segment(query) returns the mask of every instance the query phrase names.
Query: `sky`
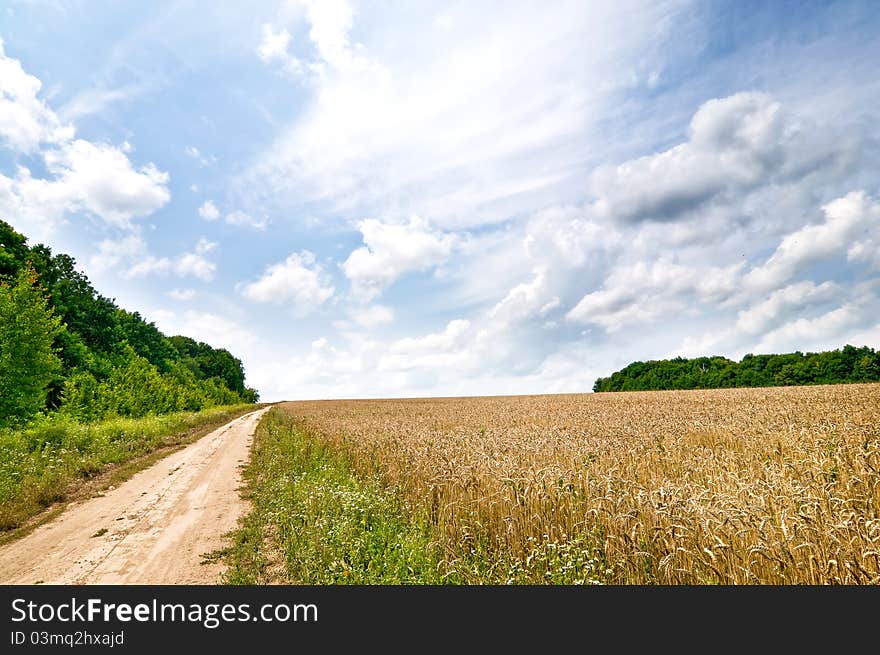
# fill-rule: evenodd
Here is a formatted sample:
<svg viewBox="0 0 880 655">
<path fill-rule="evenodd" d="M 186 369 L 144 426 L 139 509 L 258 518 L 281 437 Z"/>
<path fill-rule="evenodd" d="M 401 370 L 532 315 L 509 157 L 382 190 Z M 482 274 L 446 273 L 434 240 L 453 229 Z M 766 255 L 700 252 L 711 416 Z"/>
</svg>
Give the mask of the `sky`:
<svg viewBox="0 0 880 655">
<path fill-rule="evenodd" d="M 805 351 L 880 344 L 880 19 L 875 2 L 709 2 L 616 0 L 612 2 L 358 2 L 342 0 L 231 3 L 2 0 L 0 12 L 0 216 L 35 242 L 72 255 L 100 292 L 171 334 L 182 334 L 228 349 L 244 362 L 247 380 L 265 400 L 587 392 L 595 380 L 634 361 L 669 357 Z"/>
</svg>

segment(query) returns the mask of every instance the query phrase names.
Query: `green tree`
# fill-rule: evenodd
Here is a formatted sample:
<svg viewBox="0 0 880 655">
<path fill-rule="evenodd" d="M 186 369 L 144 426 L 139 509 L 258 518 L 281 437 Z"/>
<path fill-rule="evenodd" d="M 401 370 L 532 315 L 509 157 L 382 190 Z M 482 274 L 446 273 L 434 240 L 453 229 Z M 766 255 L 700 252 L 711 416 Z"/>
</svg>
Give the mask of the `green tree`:
<svg viewBox="0 0 880 655">
<path fill-rule="evenodd" d="M 26 238 L 14 230 L 9 224 L 4 221 L 0 220 L 0 279 L 14 280 L 18 271 L 24 262 L 28 251 Z"/>
<path fill-rule="evenodd" d="M 843 349 L 817 353 L 795 353 L 758 355 L 746 354 L 739 363 L 718 356 L 689 359 L 679 357 L 669 360 L 658 360 L 646 362 L 634 362 L 605 378 L 598 378 L 592 387 L 596 392 L 671 389 L 694 389 L 843 383 L 850 382 L 880 382 L 880 353 L 867 346 L 859 348 L 847 344 Z"/>
<path fill-rule="evenodd" d="M 37 283 L 37 273 L 28 265 L 19 272 L 14 283 L 0 282 L 0 424 L 11 424 L 25 420 L 44 409 L 49 386 L 61 369 L 61 363 L 53 345 L 55 338 L 63 329 L 60 319 L 54 315 Z"/>
</svg>

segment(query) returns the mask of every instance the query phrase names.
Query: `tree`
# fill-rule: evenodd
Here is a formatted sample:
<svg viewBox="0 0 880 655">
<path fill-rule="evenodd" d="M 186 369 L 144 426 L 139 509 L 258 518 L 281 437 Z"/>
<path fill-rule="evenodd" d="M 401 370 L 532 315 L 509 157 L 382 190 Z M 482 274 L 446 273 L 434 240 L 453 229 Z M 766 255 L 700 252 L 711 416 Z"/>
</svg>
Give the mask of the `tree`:
<svg viewBox="0 0 880 655">
<path fill-rule="evenodd" d="M 26 237 L 14 230 L 10 224 L 0 220 L 0 283 L 7 284 L 4 290 L 5 342 L 0 345 L 6 387 L 0 387 L 0 423 L 13 422 L 41 410 L 67 412 L 83 420 L 97 420 L 108 415 L 136 415 L 184 410 L 196 410 L 215 405 L 257 400 L 257 393 L 245 388 L 243 363 L 228 351 L 183 337 L 169 338 L 138 313 L 120 309 L 113 300 L 99 294 L 69 255 L 54 252 L 42 243 L 29 248 Z M 32 322 L 26 329 L 55 335 L 50 347 L 26 352 L 26 342 L 36 334 L 23 335 L 25 317 L 32 316 L 19 307 L 28 293 L 42 297 L 42 311 L 54 321 L 51 325 Z M 29 292 L 19 286 L 21 274 L 29 280 Z M 28 357 L 36 362 L 23 364 Z"/>
<path fill-rule="evenodd" d="M 18 273 L 14 284 L 0 282 L 0 424 L 11 424 L 25 420 L 44 409 L 49 385 L 61 370 L 61 363 L 53 345 L 55 338 L 63 329 L 60 319 L 55 316 L 37 282 L 37 274 L 29 264 Z"/>
<path fill-rule="evenodd" d="M 5 279 L 10 280 L 14 280 L 19 269 L 24 262 L 28 251 L 26 238 L 14 230 L 9 224 L 4 221 L 0 220 L 0 280 Z"/>
<path fill-rule="evenodd" d="M 793 353 L 760 355 L 746 354 L 739 363 L 719 356 L 690 359 L 679 357 L 669 360 L 658 360 L 646 362 L 634 362 L 605 378 L 598 378 L 592 387 L 596 392 L 669 389 L 694 389 L 842 383 L 859 381 L 864 382 L 880 382 L 880 353 L 867 346 L 859 348 L 847 344 L 842 350 L 817 353 L 805 353 L 798 351 Z"/>
</svg>

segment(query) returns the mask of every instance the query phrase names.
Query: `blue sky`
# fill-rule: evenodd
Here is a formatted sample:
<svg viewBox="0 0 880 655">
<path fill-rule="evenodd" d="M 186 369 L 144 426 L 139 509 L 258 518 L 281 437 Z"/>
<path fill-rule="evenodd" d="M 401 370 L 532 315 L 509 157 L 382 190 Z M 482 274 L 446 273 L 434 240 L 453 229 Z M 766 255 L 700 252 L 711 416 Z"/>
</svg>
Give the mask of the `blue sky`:
<svg viewBox="0 0 880 655">
<path fill-rule="evenodd" d="M 632 360 L 672 356 L 825 349 L 851 343 L 880 347 L 880 75 L 880 21 L 873 3 L 656 2 L 309 2 L 199 3 L 69 2 L 0 3 L 0 215 L 31 238 L 73 255 L 100 291 L 164 329 L 227 347 L 244 360 L 248 380 L 267 399 L 577 392 Z"/>
</svg>

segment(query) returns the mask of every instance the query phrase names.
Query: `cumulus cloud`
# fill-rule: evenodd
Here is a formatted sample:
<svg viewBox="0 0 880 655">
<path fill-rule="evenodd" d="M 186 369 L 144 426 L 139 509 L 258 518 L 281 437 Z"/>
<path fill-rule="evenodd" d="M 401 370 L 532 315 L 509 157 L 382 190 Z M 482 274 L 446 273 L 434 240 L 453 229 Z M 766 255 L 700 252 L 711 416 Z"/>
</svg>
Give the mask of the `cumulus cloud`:
<svg viewBox="0 0 880 655">
<path fill-rule="evenodd" d="M 171 262 L 171 270 L 179 277 L 184 277 L 191 276 L 206 281 L 213 279 L 216 269 L 216 264 L 208 260 L 201 254 L 197 252 L 195 253 L 185 253 Z"/>
<path fill-rule="evenodd" d="M 847 253 L 850 259 L 870 262 L 875 258 L 880 242 L 880 203 L 872 202 L 864 191 L 854 191 L 823 206 L 824 221 L 816 225 L 808 225 L 786 236 L 766 262 L 749 273 L 745 281 L 749 285 L 761 288 L 772 288 L 784 282 L 811 265 L 839 254 Z"/>
<path fill-rule="evenodd" d="M 135 169 L 125 154 L 115 146 L 99 145 L 78 139 L 42 153 L 51 178 L 35 178 L 29 169 L 20 166 L 16 175 L 11 178 L 0 173 L 0 212 L 12 217 L 26 229 L 33 227 L 36 234 L 43 235 L 59 220 L 69 213 L 84 211 L 101 219 L 110 226 L 126 229 L 132 228 L 132 219 L 147 215 L 166 204 L 171 197 L 167 187 L 168 175 L 151 164 Z"/>
<path fill-rule="evenodd" d="M 406 370 L 418 368 L 458 367 L 461 371 L 461 366 L 470 358 L 471 354 L 468 349 L 468 335 L 471 324 L 468 320 L 456 319 L 448 323 L 444 330 L 419 337 L 409 337 L 401 339 L 389 345 L 379 362 L 379 370 Z"/>
<path fill-rule="evenodd" d="M 859 142 L 839 135 L 829 127 L 822 128 L 788 113 L 779 102 L 764 93 L 746 92 L 705 102 L 692 117 L 688 133 L 688 141 L 663 152 L 638 158 L 616 166 L 601 167 L 594 174 L 590 184 L 595 195 L 594 212 L 605 219 L 626 222 L 680 220 L 716 200 L 738 200 L 747 192 L 760 186 L 789 184 L 802 180 L 821 168 L 824 175 L 843 172 L 857 159 Z"/>
<path fill-rule="evenodd" d="M 282 29 L 276 33 L 271 24 L 264 24 L 262 27 L 262 39 L 257 49 L 260 59 L 267 63 L 271 62 L 277 59 L 282 59 L 288 56 L 288 48 L 290 40 L 290 34 L 286 29 Z"/>
<path fill-rule="evenodd" d="M 218 219 L 220 215 L 219 211 L 214 203 L 210 200 L 206 200 L 198 209 L 198 213 L 201 218 L 207 221 L 214 221 Z"/>
<path fill-rule="evenodd" d="M 367 219 L 359 222 L 358 227 L 365 245 L 353 251 L 342 265 L 343 271 L 352 283 L 353 292 L 365 300 L 374 298 L 401 276 L 411 271 L 425 271 L 442 263 L 448 257 L 457 239 L 452 235 L 433 230 L 426 221 L 414 215 L 406 224 L 385 223 L 376 219 Z"/>
<path fill-rule="evenodd" d="M 270 265 L 259 279 L 244 286 L 241 293 L 252 301 L 290 305 L 297 314 L 302 315 L 312 311 L 332 297 L 335 290 L 326 278 L 321 267 L 316 261 L 314 254 L 308 251 L 294 252 L 281 263 Z"/>
<path fill-rule="evenodd" d="M 623 328 L 663 320 L 705 317 L 710 323 L 696 322 L 707 332 L 688 333 L 671 355 L 693 356 L 720 352 L 737 356 L 747 352 L 770 352 L 781 349 L 834 348 L 834 339 L 847 339 L 855 330 L 869 327 L 877 312 L 876 278 L 857 284 L 845 278 L 857 272 L 851 265 L 864 264 L 870 272 L 874 258 L 861 256 L 864 251 L 873 254 L 872 245 L 862 247 L 855 244 L 874 244 L 880 231 L 880 204 L 860 190 L 833 200 L 822 207 L 823 221 L 806 225 L 782 237 L 770 254 L 750 267 L 745 260 L 725 266 L 705 264 L 707 257 L 683 264 L 664 259 L 619 263 L 607 276 L 601 288 L 586 294 L 565 316 L 576 323 L 601 325 L 610 334 Z M 809 274 L 829 275 L 822 267 L 835 260 L 842 279 L 794 279 Z"/>
<path fill-rule="evenodd" d="M 164 275 L 173 275 L 177 277 L 193 277 L 205 281 L 213 280 L 217 265 L 204 256 L 218 245 L 203 238 L 198 241 L 192 252 L 185 252 L 175 257 L 157 257 L 149 253 L 146 241 L 139 235 L 132 235 L 117 239 L 106 239 L 98 243 L 98 251 L 90 260 L 89 265 L 92 270 L 99 272 L 118 268 L 124 263 L 127 267 L 120 273 L 122 277 L 131 279 L 153 274 Z"/>
<path fill-rule="evenodd" d="M 290 34 L 286 29 L 282 28 L 276 32 L 271 24 L 263 24 L 262 29 L 262 38 L 257 49 L 258 55 L 263 62 L 269 64 L 277 63 L 289 74 L 298 75 L 303 73 L 303 64 L 298 58 L 289 52 Z"/>
<path fill-rule="evenodd" d="M 263 62 L 269 64 L 278 64 L 289 73 L 298 75 L 307 73 L 318 77 L 325 76 L 330 72 L 361 72 L 377 65 L 364 54 L 363 44 L 352 43 L 349 36 L 353 25 L 354 10 L 349 0 L 304 0 L 300 5 L 304 11 L 304 17 L 309 25 L 308 38 L 314 50 L 314 58 L 304 61 L 290 53 L 291 35 L 286 28 L 275 29 L 271 24 L 263 24 L 262 37 L 256 52 Z"/>
<path fill-rule="evenodd" d="M 171 200 L 167 185 L 170 177 L 151 163 L 136 168 L 126 154 L 132 149 L 127 143 L 119 147 L 75 138 L 73 126 L 62 124 L 53 110 L 37 97 L 41 86 L 38 79 L 25 73 L 18 61 L 5 55 L 0 42 L 0 142 L 20 152 L 40 154 L 48 174 L 47 178 L 36 178 L 28 168 L 20 166 L 13 178 L 0 173 L 0 211 L 25 229 L 42 237 L 68 213 L 86 212 L 115 227 L 130 229 L 132 219 L 150 214 Z"/>
<path fill-rule="evenodd" d="M 736 331 L 748 335 L 759 335 L 787 320 L 794 314 L 801 313 L 812 306 L 830 301 L 841 295 L 838 286 L 832 282 L 824 282 L 818 285 L 811 281 L 803 281 L 773 291 L 766 299 L 746 309 L 739 312 L 735 327 Z"/>
<path fill-rule="evenodd" d="M 29 153 L 34 151 L 43 143 L 53 144 L 66 142 L 73 138 L 74 128 L 69 125 L 63 125 L 55 113 L 38 97 L 42 84 L 39 79 L 25 72 L 19 61 L 6 55 L 3 43 L 0 39 L 0 140 L 4 141 L 14 149 Z"/>
<path fill-rule="evenodd" d="M 242 227 L 248 227 L 260 231 L 265 231 L 269 224 L 268 218 L 256 218 L 245 212 L 239 210 L 235 210 L 225 214 L 224 221 L 227 224 Z M 221 216 L 221 212 L 212 200 L 206 200 L 198 209 L 199 216 L 205 221 L 212 222 L 219 220 Z"/>
<path fill-rule="evenodd" d="M 56 150 L 49 150 L 44 155 L 48 170 L 56 176 L 56 181 L 46 184 L 54 187 L 68 198 L 72 208 L 82 208 L 118 227 L 127 227 L 132 218 L 146 215 L 163 206 L 171 199 L 167 186 L 169 175 L 160 171 L 151 163 L 135 169 L 125 154 L 118 148 L 77 139 Z"/>
<path fill-rule="evenodd" d="M 100 272 L 112 269 L 126 261 L 130 261 L 143 256 L 147 250 L 147 245 L 142 236 L 138 234 L 134 234 L 118 239 L 106 239 L 99 242 L 97 253 L 92 256 L 89 265 L 91 269 Z"/>
<path fill-rule="evenodd" d="M 797 280 L 829 262 L 875 265 L 876 244 L 880 244 L 880 207 L 865 191 L 854 191 L 816 207 L 816 198 L 839 188 L 862 151 L 861 141 L 847 127 L 823 126 L 792 113 L 766 93 L 741 93 L 703 103 L 690 120 L 687 141 L 665 151 L 596 170 L 590 181 L 595 199 L 584 206 L 585 221 L 559 240 L 543 236 L 543 249 L 556 253 L 558 260 L 578 260 L 565 254 L 564 245 L 576 241 L 587 225 L 600 235 L 595 240 L 612 240 L 608 273 L 565 314 L 570 322 L 599 325 L 613 333 L 626 326 L 672 318 L 740 311 L 738 327 L 709 337 L 700 343 L 740 342 L 779 327 L 776 317 L 829 300 L 827 280 Z M 555 217 L 549 223 L 567 224 Z"/>
<path fill-rule="evenodd" d="M 619 231 L 611 230 L 591 216 L 586 208 L 571 206 L 553 206 L 536 213 L 528 219 L 525 229 L 524 246 L 526 255 L 534 261 L 546 266 L 561 265 L 570 268 L 582 266 L 588 258 L 600 251 L 610 251 L 620 247 L 623 235 Z"/>
<path fill-rule="evenodd" d="M 860 327 L 864 327 L 867 317 L 862 308 L 849 304 L 845 304 L 817 317 L 811 318 L 796 318 L 762 336 L 754 348 L 757 352 L 769 353 L 796 350 L 806 351 L 838 348 L 842 346 L 841 338 Z M 876 314 L 871 313 L 870 320 L 876 319 Z"/>
<path fill-rule="evenodd" d="M 618 330 L 627 323 L 651 321 L 663 315 L 688 309 L 691 301 L 715 303 L 724 302 L 737 291 L 740 275 L 741 265 L 737 264 L 726 267 L 702 266 L 687 266 L 663 259 L 650 262 L 641 262 L 617 268 L 609 274 L 602 289 L 586 294 L 566 315 L 567 320 L 600 325 L 612 332 Z"/>
<path fill-rule="evenodd" d="M 535 315 L 543 316 L 560 305 L 560 299 L 556 296 L 547 299 L 547 282 L 545 270 L 537 269 L 534 278 L 531 282 L 519 284 L 512 288 L 503 299 L 493 306 L 488 313 L 488 317 L 497 323 L 505 326 Z"/>
</svg>

